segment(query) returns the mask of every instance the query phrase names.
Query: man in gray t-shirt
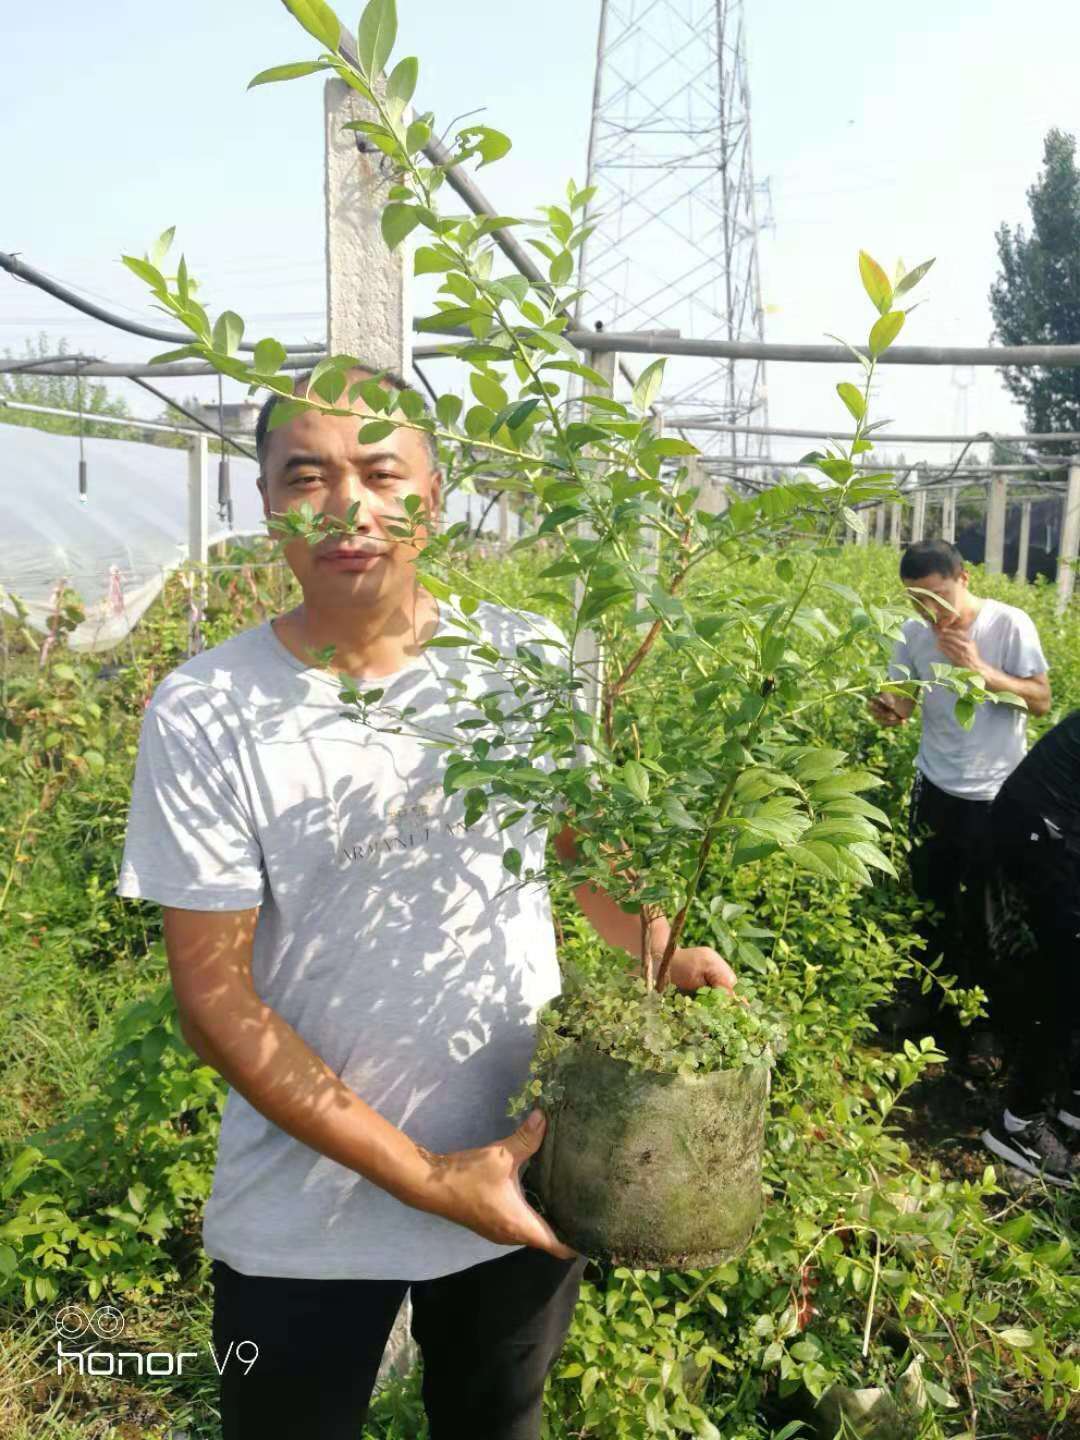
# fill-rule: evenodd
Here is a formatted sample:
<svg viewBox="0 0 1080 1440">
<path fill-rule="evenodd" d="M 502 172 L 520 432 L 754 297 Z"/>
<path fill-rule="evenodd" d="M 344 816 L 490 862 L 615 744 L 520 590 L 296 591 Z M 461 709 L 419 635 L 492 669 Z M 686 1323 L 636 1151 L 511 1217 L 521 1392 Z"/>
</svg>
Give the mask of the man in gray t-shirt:
<svg viewBox="0 0 1080 1440">
<path fill-rule="evenodd" d="M 909 820 L 912 844 L 910 866 L 914 890 L 935 912 L 925 925 L 928 960 L 945 955 L 945 968 L 965 985 L 989 984 L 984 965 L 987 846 L 990 802 L 1025 754 L 1027 711 L 1014 705 L 985 701 L 977 707 L 973 726 L 964 730 L 955 717 L 956 697 L 947 687 L 932 683 L 914 699 L 884 691 L 870 701 L 871 716 L 886 728 L 905 723 L 921 703 L 922 727 Z M 972 594 L 962 556 L 949 541 L 931 540 L 909 544 L 901 558 L 900 577 L 920 618 L 907 621 L 893 653 L 888 675 L 894 680 L 934 681 L 934 665 L 951 665 L 981 673 L 989 692 L 1018 695 L 1032 714 L 1045 714 L 1051 708 L 1047 664 L 1034 623 L 1024 610 Z M 947 1037 L 955 1053 L 966 1047 L 967 1032 Z"/>
<path fill-rule="evenodd" d="M 160 902 L 181 1027 L 192 1048 L 230 1082 L 203 1242 L 214 1264 L 216 1350 L 254 1339 L 260 1356 L 249 1372 L 226 1364 L 222 1376 L 223 1439 L 357 1435 L 384 1343 L 405 1291 L 411 1289 L 432 1438 L 459 1433 L 500 1440 L 538 1437 L 543 1384 L 571 1317 L 582 1265 L 524 1199 L 518 1173 L 544 1137 L 539 1111 L 507 1137 L 507 1103 L 528 1077 L 537 1011 L 560 990 L 547 890 L 510 886 L 501 857 L 513 845 L 527 870 L 543 868 L 545 837 L 523 820 L 503 832 L 487 817 L 465 830 L 462 798 L 444 796 L 440 751 L 378 722 L 378 711 L 411 708 L 431 739 L 453 734 L 452 692 L 501 683 L 455 648 L 423 648 L 441 624 L 437 603 L 416 583 L 415 550 L 390 535 L 410 494 L 437 517 L 441 479 L 425 434 L 404 428 L 361 445 L 357 418 L 308 410 L 271 431 L 269 401 L 256 433 L 266 514 L 303 505 L 343 520 L 355 506 L 349 534 L 285 546 L 304 596 L 302 606 L 188 661 L 159 685 L 144 719 L 119 894 Z M 474 618 L 502 654 L 523 644 L 556 661 L 567 642 L 552 624 L 484 605 Z M 607 943 L 633 952 L 641 923 L 599 890 L 578 886 L 577 901 Z M 671 980 L 685 991 L 734 980 L 719 954 L 703 947 L 676 950 Z M 384 690 L 369 729 L 343 712 L 339 681 L 312 659 L 331 646 L 334 669 Z M 661 948 L 671 932 L 659 918 L 649 940 Z M 556 841 L 564 858 L 574 853 L 570 827 Z"/>
</svg>

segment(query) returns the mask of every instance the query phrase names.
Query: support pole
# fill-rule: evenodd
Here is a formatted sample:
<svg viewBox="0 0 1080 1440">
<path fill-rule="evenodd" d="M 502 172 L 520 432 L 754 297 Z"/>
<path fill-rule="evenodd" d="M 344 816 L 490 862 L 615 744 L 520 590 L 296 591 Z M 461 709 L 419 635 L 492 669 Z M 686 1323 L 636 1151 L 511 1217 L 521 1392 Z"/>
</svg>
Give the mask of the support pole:
<svg viewBox="0 0 1080 1440">
<path fill-rule="evenodd" d="M 1027 583 L 1028 577 L 1031 525 L 1032 503 L 1029 499 L 1022 502 L 1016 579 L 1021 583 Z"/>
<path fill-rule="evenodd" d="M 327 353 L 353 355 L 370 364 L 407 377 L 411 361 L 412 320 L 410 287 L 411 253 L 406 242 L 391 253 L 381 235 L 381 213 L 390 181 L 383 175 L 383 154 L 358 132 L 341 129 L 348 121 L 376 119 L 374 108 L 338 79 L 327 81 L 324 91 L 326 276 L 327 280 Z"/>
<path fill-rule="evenodd" d="M 581 671 L 584 684 L 581 699 L 583 709 L 595 719 L 599 718 L 603 683 L 603 656 L 597 633 L 590 628 L 578 631 L 573 659 L 575 668 Z M 615 351 L 588 352 L 584 363 L 599 372 L 613 389 L 618 360 Z M 580 607 L 584 593 L 583 581 L 579 578 L 575 582 L 575 605 Z M 583 536 L 592 536 L 591 528 L 583 522 L 578 531 Z M 583 393 L 604 393 L 601 388 L 586 384 Z"/>
<path fill-rule="evenodd" d="M 941 524 L 942 538 L 950 543 L 955 544 L 956 528 L 956 512 L 957 492 L 955 487 L 947 487 L 944 491 L 942 497 L 942 520 Z"/>
<path fill-rule="evenodd" d="M 504 546 L 508 545 L 510 540 L 510 508 L 508 492 L 502 491 L 499 496 L 498 503 L 498 531 L 500 544 Z"/>
<path fill-rule="evenodd" d="M 1067 491 L 1063 507 L 1063 518 L 1056 579 L 1058 597 L 1057 606 L 1059 613 L 1064 612 L 1071 600 L 1075 585 L 1075 566 L 1080 544 L 1080 463 L 1075 462 L 1070 465 Z"/>
<path fill-rule="evenodd" d="M 882 502 L 875 507 L 875 524 L 874 537 L 877 544 L 882 545 L 885 543 L 886 535 L 886 505 Z"/>
<path fill-rule="evenodd" d="M 902 542 L 902 502 L 892 502 L 889 507 L 890 533 L 890 542 L 894 547 L 899 548 Z"/>
<path fill-rule="evenodd" d="M 725 513 L 729 505 L 729 496 L 723 481 L 709 474 L 706 470 L 700 456 L 694 456 L 687 460 L 689 488 L 697 488 L 699 492 L 696 508 L 706 513 L 717 515 Z"/>
<path fill-rule="evenodd" d="M 922 541 L 925 537 L 926 522 L 928 495 L 926 489 L 914 492 L 912 508 L 911 537 L 912 542 Z"/>
<path fill-rule="evenodd" d="M 984 561 L 987 572 L 991 574 L 1002 574 L 1004 570 L 1004 551 L 1007 505 L 1007 476 L 995 475 L 991 479 L 988 491 Z"/>
<path fill-rule="evenodd" d="M 206 436 L 198 436 L 188 443 L 188 563 L 193 569 L 189 634 L 189 653 L 196 654 L 203 648 L 201 628 L 207 602 L 207 567 L 209 556 L 209 475 L 208 444 Z"/>
</svg>

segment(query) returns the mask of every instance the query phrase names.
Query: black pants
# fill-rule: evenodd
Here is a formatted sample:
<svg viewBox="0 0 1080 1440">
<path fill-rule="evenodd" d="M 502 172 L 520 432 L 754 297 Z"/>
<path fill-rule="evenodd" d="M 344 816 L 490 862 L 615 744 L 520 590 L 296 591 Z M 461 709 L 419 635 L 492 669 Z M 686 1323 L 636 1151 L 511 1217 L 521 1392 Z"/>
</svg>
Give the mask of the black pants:
<svg viewBox="0 0 1080 1440">
<path fill-rule="evenodd" d="M 412 1333 L 423 1355 L 423 1397 L 432 1440 L 539 1440 L 544 1383 L 566 1336 L 576 1302 L 584 1260 L 564 1262 L 531 1247 L 446 1277 L 424 1282 L 254 1277 L 239 1273 L 218 1259 L 212 1262 L 214 1286 L 213 1340 L 221 1372 L 222 1440 L 358 1440 L 384 1347 L 406 1290 L 412 1291 Z M 245 1339 L 258 1344 L 258 1358 L 249 1370 L 236 1361 L 236 1347 Z"/>
<path fill-rule="evenodd" d="M 1070 1056 L 1080 994 L 1080 845 L 1038 815 L 1002 796 L 994 804 L 991 818 L 994 860 L 1000 879 L 997 888 L 1004 911 L 995 948 L 999 951 L 999 979 L 992 998 L 993 1015 L 1009 1049 L 1008 1107 L 1017 1115 L 1030 1115 L 1047 1106 L 1077 1109 L 1067 1092 L 1080 1081 Z"/>
<path fill-rule="evenodd" d="M 992 801 L 968 800 L 945 793 L 917 771 L 912 793 L 909 826 L 912 845 L 909 862 L 915 894 L 934 909 L 921 926 L 927 946 L 925 959 L 932 961 L 938 954 L 944 955 L 943 973 L 956 975 L 960 986 L 989 985 L 985 958 L 987 954 L 987 906 L 990 863 L 989 824 Z"/>
</svg>

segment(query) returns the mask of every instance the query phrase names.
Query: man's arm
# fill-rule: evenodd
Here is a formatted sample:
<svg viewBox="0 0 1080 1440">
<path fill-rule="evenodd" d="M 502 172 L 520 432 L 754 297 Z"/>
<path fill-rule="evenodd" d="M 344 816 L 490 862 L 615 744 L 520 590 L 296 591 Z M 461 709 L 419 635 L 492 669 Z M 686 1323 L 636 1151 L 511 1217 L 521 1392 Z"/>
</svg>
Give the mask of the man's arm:
<svg viewBox="0 0 1080 1440">
<path fill-rule="evenodd" d="M 969 633 L 944 626 L 938 633 L 937 640 L 942 653 L 955 665 L 972 670 L 982 675 L 989 691 L 997 693 L 1012 693 L 1023 699 L 1032 714 L 1040 716 L 1049 713 L 1052 701 L 1050 682 L 1046 672 L 1024 677 L 1012 675 L 984 661 Z"/>
<path fill-rule="evenodd" d="M 496 1243 L 530 1245 L 566 1259 L 574 1255 L 523 1198 L 518 1175 L 521 1165 L 538 1149 L 544 1134 L 544 1119 L 537 1111 L 513 1134 L 496 1144 L 446 1155 L 433 1155 L 416 1144 L 355 1094 L 255 990 L 251 966 L 257 910 L 207 912 L 164 908 L 166 947 L 182 1032 L 190 1047 L 259 1112 L 300 1142 L 361 1175 L 406 1204 L 461 1224 Z"/>
<path fill-rule="evenodd" d="M 641 920 L 639 915 L 626 912 L 604 891 L 584 881 L 574 889 L 574 895 L 581 910 L 598 934 L 610 947 L 626 951 L 640 961 L 641 951 Z M 694 990 L 705 987 L 733 988 L 736 977 L 731 968 L 717 952 L 708 947 L 676 948 L 669 973 L 672 982 L 681 990 Z M 659 962 L 670 937 L 670 925 L 664 916 L 650 921 L 648 937 L 651 955 Z M 578 856 L 573 826 L 567 825 L 554 839 L 556 854 L 565 863 L 572 863 Z"/>
</svg>

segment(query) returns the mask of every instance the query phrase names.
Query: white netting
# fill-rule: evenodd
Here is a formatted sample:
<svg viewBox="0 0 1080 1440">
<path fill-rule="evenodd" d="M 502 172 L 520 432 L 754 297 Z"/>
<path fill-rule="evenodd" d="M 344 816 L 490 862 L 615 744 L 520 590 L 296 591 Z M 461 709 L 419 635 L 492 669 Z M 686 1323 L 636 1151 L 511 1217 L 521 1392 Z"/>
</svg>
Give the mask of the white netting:
<svg viewBox="0 0 1080 1440">
<path fill-rule="evenodd" d="M 27 608 L 29 623 L 46 633 L 59 583 L 64 582 L 78 594 L 86 609 L 86 620 L 72 632 L 67 642 L 74 650 L 108 650 L 124 639 L 161 590 L 168 574 L 186 562 L 188 551 L 188 450 L 90 436 L 84 440 L 88 477 L 86 504 L 78 496 L 78 438 L 0 424 L 0 608 L 12 614 L 11 593 Z M 210 544 L 235 536 L 265 533 L 254 462 L 234 455 L 229 459 L 233 517 L 232 530 L 217 518 L 217 456 L 210 456 Z M 454 494 L 446 507 L 449 520 L 466 519 L 466 496 Z M 470 510 L 479 513 L 480 501 L 474 496 Z"/>
<path fill-rule="evenodd" d="M 34 627 L 47 631 L 57 585 L 63 581 L 81 597 L 87 617 L 67 639 L 73 650 L 106 650 L 121 642 L 160 591 L 168 574 L 188 559 L 188 451 L 93 436 L 84 440 L 88 479 L 86 504 L 78 498 L 78 438 L 19 427 L 0 425 L 0 606 L 10 613 L 12 592 L 23 604 Z M 229 458 L 234 517 L 232 530 L 216 518 L 216 456 L 210 457 L 211 544 L 235 534 L 263 532 L 261 504 L 256 487 L 257 465 L 241 457 Z"/>
</svg>

